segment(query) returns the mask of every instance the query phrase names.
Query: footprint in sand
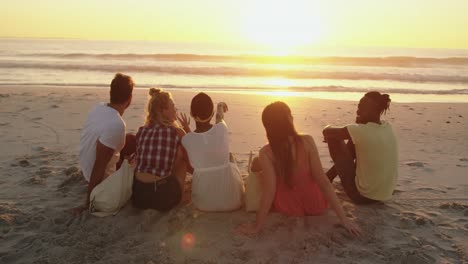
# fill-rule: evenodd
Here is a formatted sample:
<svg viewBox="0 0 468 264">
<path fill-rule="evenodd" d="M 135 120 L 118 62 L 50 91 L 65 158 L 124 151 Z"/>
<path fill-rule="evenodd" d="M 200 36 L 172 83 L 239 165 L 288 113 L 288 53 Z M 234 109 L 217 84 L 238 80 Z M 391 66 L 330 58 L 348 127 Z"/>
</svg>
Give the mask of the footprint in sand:
<svg viewBox="0 0 468 264">
<path fill-rule="evenodd" d="M 412 167 L 416 167 L 420 168 L 425 166 L 427 164 L 423 162 L 414 161 L 416 162 L 406 162 L 405 165 Z"/>
<path fill-rule="evenodd" d="M 31 120 L 35 121 L 39 120 L 42 120 L 44 118 L 40 117 L 34 117 L 36 118 L 31 118 Z"/>
<path fill-rule="evenodd" d="M 33 176 L 25 180 L 21 183 L 19 184 L 27 186 L 38 185 L 45 185 L 45 179 L 37 176 Z"/>
<path fill-rule="evenodd" d="M 428 224 L 434 224 L 434 223 L 428 214 L 424 213 L 408 211 L 404 211 L 399 214 L 400 216 L 400 220 L 403 228 L 411 229 L 415 226 L 413 225 L 420 226 Z"/>
<path fill-rule="evenodd" d="M 420 187 L 422 188 L 418 188 L 417 190 L 424 191 L 434 191 L 435 189 L 428 187 Z"/>
<path fill-rule="evenodd" d="M 37 175 L 42 178 L 47 178 L 53 174 L 53 170 L 49 169 L 51 168 L 45 167 L 40 167 L 38 171 L 36 172 L 36 176 Z"/>
<path fill-rule="evenodd" d="M 39 151 L 38 152 L 46 150 L 45 148 L 41 146 L 36 146 L 38 147 L 33 147 L 34 152 L 35 151 Z"/>
<path fill-rule="evenodd" d="M 253 258 L 253 252 L 250 250 L 246 250 L 236 249 L 238 250 L 234 250 L 230 253 L 232 258 L 235 259 L 242 261 L 244 263 L 245 263 L 251 259 Z"/>
<path fill-rule="evenodd" d="M 87 182 L 85 181 L 81 171 L 77 171 L 77 172 L 70 173 L 66 179 L 61 183 L 58 186 L 58 190 L 68 192 L 70 187 L 75 185 L 84 184 Z"/>
<path fill-rule="evenodd" d="M 0 228 L 1 234 L 5 234 L 12 230 L 11 229 L 10 226 L 14 225 L 16 217 L 23 213 L 12 203 L 0 203 Z"/>
<path fill-rule="evenodd" d="M 23 107 L 23 108 L 19 110 L 19 112 L 26 111 L 26 110 L 30 110 L 30 108 L 28 107 Z"/>
<path fill-rule="evenodd" d="M 64 170 L 65 175 L 69 176 L 70 175 L 76 173 L 80 172 L 79 171 L 79 170 L 76 166 L 72 166 Z"/>
<path fill-rule="evenodd" d="M 50 161 L 47 159 L 42 159 L 37 162 L 41 165 L 46 165 L 50 164 Z"/>
<path fill-rule="evenodd" d="M 459 211 L 463 211 L 467 209 L 468 209 L 468 205 L 466 204 L 456 203 L 458 202 L 454 202 L 450 203 L 444 203 L 439 206 L 439 208 L 444 209 L 453 209 Z"/>
<path fill-rule="evenodd" d="M 26 159 L 22 159 L 24 160 L 20 160 L 18 163 L 19 166 L 23 167 L 27 167 L 31 166 L 31 163 Z"/>
<path fill-rule="evenodd" d="M 415 190 L 422 191 L 427 191 L 434 192 L 443 193 L 447 193 L 446 191 L 432 188 L 428 187 L 420 187 L 422 188 L 418 188 Z"/>
</svg>

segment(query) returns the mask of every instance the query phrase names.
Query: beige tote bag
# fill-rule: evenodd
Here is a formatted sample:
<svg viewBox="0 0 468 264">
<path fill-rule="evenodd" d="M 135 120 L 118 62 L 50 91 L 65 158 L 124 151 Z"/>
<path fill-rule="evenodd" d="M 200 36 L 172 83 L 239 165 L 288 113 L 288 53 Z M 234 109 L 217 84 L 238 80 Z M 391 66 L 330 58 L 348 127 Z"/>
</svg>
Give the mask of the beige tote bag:
<svg viewBox="0 0 468 264">
<path fill-rule="evenodd" d="M 258 174 L 262 172 L 252 172 L 251 169 L 252 158 L 253 156 L 251 151 L 250 154 L 248 165 L 248 172 L 249 174 L 247 179 L 246 180 L 245 204 L 245 208 L 247 212 L 253 212 L 257 211 L 260 205 L 261 195 L 261 187 L 259 183 Z"/>
<path fill-rule="evenodd" d="M 90 202 L 89 213 L 95 216 L 103 217 L 117 214 L 121 208 L 125 205 L 132 195 L 132 188 L 134 173 L 133 169 L 129 164 L 127 160 L 124 160 L 119 170 L 110 175 L 93 189 L 90 195 Z"/>
</svg>

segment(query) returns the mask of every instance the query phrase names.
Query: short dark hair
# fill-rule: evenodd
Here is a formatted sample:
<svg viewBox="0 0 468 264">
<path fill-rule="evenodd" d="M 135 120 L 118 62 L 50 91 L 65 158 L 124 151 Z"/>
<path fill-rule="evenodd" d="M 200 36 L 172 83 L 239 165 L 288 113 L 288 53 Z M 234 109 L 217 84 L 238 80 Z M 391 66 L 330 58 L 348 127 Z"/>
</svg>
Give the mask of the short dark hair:
<svg viewBox="0 0 468 264">
<path fill-rule="evenodd" d="M 117 73 L 111 83 L 110 88 L 110 102 L 114 104 L 119 104 L 123 103 L 129 99 L 131 97 L 134 85 L 134 83 L 131 77 L 120 73 Z"/>
<path fill-rule="evenodd" d="M 202 92 L 193 97 L 193 98 L 191 102 L 191 113 L 193 117 L 197 117 L 201 119 L 206 119 L 213 115 L 214 106 L 213 102 L 210 96 Z"/>
</svg>

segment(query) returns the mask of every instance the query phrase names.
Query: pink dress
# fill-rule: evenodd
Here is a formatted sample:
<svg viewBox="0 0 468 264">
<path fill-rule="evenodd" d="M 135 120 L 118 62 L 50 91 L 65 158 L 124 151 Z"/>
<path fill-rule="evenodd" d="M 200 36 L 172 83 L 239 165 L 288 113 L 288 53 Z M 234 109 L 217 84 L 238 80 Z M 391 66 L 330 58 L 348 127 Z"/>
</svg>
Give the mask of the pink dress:
<svg viewBox="0 0 468 264">
<path fill-rule="evenodd" d="M 286 183 L 283 178 L 278 177 L 277 180 L 275 196 L 273 202 L 273 210 L 289 216 L 294 216 L 317 215 L 323 214 L 328 207 L 328 204 L 321 190 L 311 175 L 310 166 L 309 161 L 304 148 L 304 144 L 302 139 L 297 140 L 298 151 L 298 155 L 297 155 L 299 166 L 293 173 L 292 178 L 292 187 L 289 187 Z"/>
</svg>

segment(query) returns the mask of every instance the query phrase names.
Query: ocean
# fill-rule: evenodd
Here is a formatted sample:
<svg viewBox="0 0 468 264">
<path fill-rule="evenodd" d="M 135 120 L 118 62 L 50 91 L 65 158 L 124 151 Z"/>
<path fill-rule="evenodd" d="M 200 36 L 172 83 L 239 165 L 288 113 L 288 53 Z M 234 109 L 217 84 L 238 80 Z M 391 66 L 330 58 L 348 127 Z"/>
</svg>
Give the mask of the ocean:
<svg viewBox="0 0 468 264">
<path fill-rule="evenodd" d="M 357 100 L 365 91 L 376 90 L 390 94 L 393 101 L 408 102 L 468 102 L 468 50 L 431 49 L 375 48 L 337 48 L 311 47 L 303 49 L 287 56 L 264 54 L 259 48 L 196 43 L 169 43 L 145 41 L 101 41 L 46 39 L 0 39 L 0 87 L 10 85 L 97 88 L 107 88 L 115 73 L 120 72 L 130 75 L 134 78 L 137 88 L 159 87 L 169 89 L 188 89 L 218 92 L 288 94 L 292 95 L 334 99 Z"/>
</svg>

